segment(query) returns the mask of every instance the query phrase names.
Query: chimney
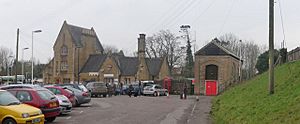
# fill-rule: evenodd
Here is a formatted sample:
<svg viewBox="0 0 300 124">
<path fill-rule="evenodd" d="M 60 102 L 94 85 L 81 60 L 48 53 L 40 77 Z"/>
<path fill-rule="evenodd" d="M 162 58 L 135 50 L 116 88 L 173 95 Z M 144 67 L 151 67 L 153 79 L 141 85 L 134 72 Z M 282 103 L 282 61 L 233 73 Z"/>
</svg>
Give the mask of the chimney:
<svg viewBox="0 0 300 124">
<path fill-rule="evenodd" d="M 143 34 L 139 34 L 138 43 L 138 54 L 139 60 L 141 58 L 145 58 L 145 46 L 146 48 L 145 37 L 147 35 Z"/>
</svg>

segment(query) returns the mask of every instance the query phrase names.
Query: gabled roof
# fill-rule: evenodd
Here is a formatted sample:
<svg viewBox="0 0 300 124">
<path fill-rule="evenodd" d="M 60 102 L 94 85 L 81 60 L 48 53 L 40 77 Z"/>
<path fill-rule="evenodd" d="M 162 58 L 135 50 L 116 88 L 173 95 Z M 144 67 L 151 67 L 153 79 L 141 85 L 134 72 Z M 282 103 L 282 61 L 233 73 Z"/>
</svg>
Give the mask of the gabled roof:
<svg viewBox="0 0 300 124">
<path fill-rule="evenodd" d="M 94 35 L 96 39 L 96 46 L 99 51 L 103 51 L 104 50 L 102 45 L 101 44 L 99 39 L 96 33 L 93 28 L 90 29 L 81 27 L 68 24 L 66 23 L 68 22 L 64 21 L 64 25 L 66 25 L 68 30 L 70 33 L 73 39 L 74 43 L 76 47 L 81 47 L 83 46 L 81 40 L 81 38 L 83 34 L 83 30 L 85 30 L 93 32 L 96 35 Z"/>
<path fill-rule="evenodd" d="M 197 55 L 213 56 L 222 56 L 227 55 L 231 56 L 236 59 L 239 60 L 241 59 L 238 57 L 233 53 L 224 47 L 218 44 L 218 42 L 217 44 L 215 40 L 214 40 L 212 41 L 203 47 L 198 51 L 194 54 Z"/>
<path fill-rule="evenodd" d="M 131 76 L 137 74 L 138 68 L 140 63 L 138 57 L 126 57 L 122 55 L 118 54 L 105 55 L 99 54 L 93 54 L 95 55 L 90 55 L 89 58 L 83 67 L 80 72 L 83 73 L 94 72 L 98 72 L 100 69 L 105 60 L 108 56 L 111 56 L 114 60 L 119 68 L 121 72 L 121 75 L 127 76 Z M 149 59 L 151 58 L 146 58 L 146 65 L 149 71 L 150 75 L 155 76 L 159 74 L 162 63 L 163 60 L 159 58 L 155 58 Z"/>
<path fill-rule="evenodd" d="M 150 75 L 153 75 L 154 76 L 159 74 L 162 62 L 162 59 L 158 58 L 153 58 L 149 59 L 151 58 L 146 58 L 146 64 L 147 64 Z"/>
<path fill-rule="evenodd" d="M 137 73 L 138 69 L 139 61 L 137 57 L 119 57 L 118 60 L 119 62 L 119 66 L 121 70 L 121 74 L 124 75 L 135 75 Z"/>
<path fill-rule="evenodd" d="M 82 73 L 93 72 L 98 72 L 101 66 L 105 60 L 107 56 L 106 55 L 98 54 L 92 54 L 94 55 L 90 55 L 87 61 L 83 67 L 80 72 Z"/>
</svg>

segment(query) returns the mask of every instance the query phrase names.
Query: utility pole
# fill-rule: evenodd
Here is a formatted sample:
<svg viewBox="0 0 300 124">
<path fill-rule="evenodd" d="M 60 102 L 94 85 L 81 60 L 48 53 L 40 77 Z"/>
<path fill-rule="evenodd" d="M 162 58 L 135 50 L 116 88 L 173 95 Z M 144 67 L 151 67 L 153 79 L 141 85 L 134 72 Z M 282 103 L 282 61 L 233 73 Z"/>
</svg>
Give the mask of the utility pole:
<svg viewBox="0 0 300 124">
<path fill-rule="evenodd" d="M 79 59 L 80 55 L 79 54 L 80 50 L 78 46 L 77 53 L 78 57 L 77 55 L 78 59 L 77 57 L 78 61 L 77 66 L 78 69 L 77 74 L 78 81 L 77 84 L 79 84 L 80 78 L 80 71 L 79 73 L 80 69 L 79 70 L 80 66 L 80 63 L 79 65 L 80 57 Z"/>
<path fill-rule="evenodd" d="M 241 52 L 242 48 L 242 40 L 239 40 L 240 45 L 239 52 L 239 60 L 240 58 L 239 63 L 239 82 L 242 82 L 242 76 L 241 71 L 242 73 L 241 69 L 242 63 L 242 50 Z"/>
<path fill-rule="evenodd" d="M 18 55 L 18 49 L 19 45 L 18 47 L 19 43 L 19 27 L 17 30 L 17 38 L 16 51 L 16 59 L 14 63 L 15 63 L 15 83 L 17 83 L 17 69 Z"/>
<path fill-rule="evenodd" d="M 269 0 L 269 93 L 270 95 L 274 94 L 274 0 Z"/>
</svg>

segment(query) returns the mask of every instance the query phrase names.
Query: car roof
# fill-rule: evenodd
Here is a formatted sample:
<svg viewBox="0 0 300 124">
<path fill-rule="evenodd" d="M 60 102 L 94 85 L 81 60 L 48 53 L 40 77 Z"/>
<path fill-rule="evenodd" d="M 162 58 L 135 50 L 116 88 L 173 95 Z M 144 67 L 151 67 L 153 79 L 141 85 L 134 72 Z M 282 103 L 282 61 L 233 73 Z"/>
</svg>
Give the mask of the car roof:
<svg viewBox="0 0 300 124">
<path fill-rule="evenodd" d="M 26 84 L 17 84 L 13 85 L 9 85 L 1 86 L 0 89 L 6 90 L 15 89 L 29 89 L 40 90 L 44 90 L 45 88 L 38 85 Z"/>
<path fill-rule="evenodd" d="M 50 86 L 43 86 L 46 88 L 63 88 L 60 86 L 52 86 L 48 85 Z"/>
</svg>

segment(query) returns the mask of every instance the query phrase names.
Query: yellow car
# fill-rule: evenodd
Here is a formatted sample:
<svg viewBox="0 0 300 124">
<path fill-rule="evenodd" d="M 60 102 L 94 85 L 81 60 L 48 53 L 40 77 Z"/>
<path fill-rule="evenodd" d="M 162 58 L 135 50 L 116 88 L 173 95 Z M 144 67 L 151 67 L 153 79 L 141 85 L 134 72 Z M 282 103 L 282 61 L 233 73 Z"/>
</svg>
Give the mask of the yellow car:
<svg viewBox="0 0 300 124">
<path fill-rule="evenodd" d="M 3 124 L 44 124 L 44 116 L 41 111 L 40 109 L 24 104 L 23 104 L 16 98 L 10 93 L 4 90 L 0 90 L 0 123 Z"/>
</svg>

